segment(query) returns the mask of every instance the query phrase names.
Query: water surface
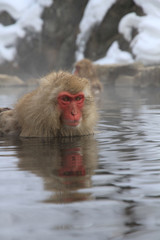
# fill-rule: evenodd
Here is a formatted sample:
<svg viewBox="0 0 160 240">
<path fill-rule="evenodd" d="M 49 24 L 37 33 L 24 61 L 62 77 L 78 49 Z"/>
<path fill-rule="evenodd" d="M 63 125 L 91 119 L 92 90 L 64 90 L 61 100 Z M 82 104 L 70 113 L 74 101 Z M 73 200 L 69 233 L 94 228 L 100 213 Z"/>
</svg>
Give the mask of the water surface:
<svg viewBox="0 0 160 240">
<path fill-rule="evenodd" d="M 23 239 L 38 240 L 62 239 L 69 240 L 81 239 L 110 240 L 143 240 L 150 239 L 159 240 L 160 232 L 160 120 L 160 93 L 158 89 L 143 90 L 128 88 L 119 88 L 109 89 L 106 86 L 98 104 L 99 106 L 100 118 L 95 136 L 56 140 L 57 139 L 15 138 L 0 138 L 0 240 L 19 240 Z M 29 90 L 24 88 L 14 89 L 0 89 L 0 106 L 11 107 L 20 96 Z"/>
</svg>

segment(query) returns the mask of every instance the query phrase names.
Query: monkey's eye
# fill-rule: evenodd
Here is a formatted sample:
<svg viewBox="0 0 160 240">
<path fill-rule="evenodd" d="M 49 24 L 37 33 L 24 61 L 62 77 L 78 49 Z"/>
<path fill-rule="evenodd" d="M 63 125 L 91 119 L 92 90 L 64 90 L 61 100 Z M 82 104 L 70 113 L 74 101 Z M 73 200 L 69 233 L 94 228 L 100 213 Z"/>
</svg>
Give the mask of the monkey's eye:
<svg viewBox="0 0 160 240">
<path fill-rule="evenodd" d="M 70 97 L 66 96 L 63 96 L 62 99 L 64 102 L 69 102 L 71 100 Z"/>
<path fill-rule="evenodd" d="M 81 100 L 83 98 L 80 96 L 78 96 L 74 99 L 77 101 Z"/>
<path fill-rule="evenodd" d="M 79 102 L 79 101 L 83 101 L 84 100 L 84 96 L 83 95 L 79 95 L 75 97 L 75 100 Z"/>
</svg>

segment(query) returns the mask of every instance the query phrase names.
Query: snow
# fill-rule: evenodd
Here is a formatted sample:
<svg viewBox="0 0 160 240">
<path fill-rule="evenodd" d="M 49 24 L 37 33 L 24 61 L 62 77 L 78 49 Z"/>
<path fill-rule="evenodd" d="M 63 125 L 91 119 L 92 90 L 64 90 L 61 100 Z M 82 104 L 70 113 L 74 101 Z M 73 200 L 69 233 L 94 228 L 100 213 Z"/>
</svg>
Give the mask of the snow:
<svg viewBox="0 0 160 240">
<path fill-rule="evenodd" d="M 143 16 L 138 16 L 134 13 L 127 14 L 127 15 L 122 18 L 119 24 L 119 32 L 122 33 L 125 39 L 130 42 L 131 50 L 132 48 L 132 53 L 135 57 L 135 61 L 141 62 L 146 65 L 156 64 L 160 63 L 160 0 L 152 0 L 154 1 L 146 0 L 134 0 L 136 4 L 142 7 L 144 12 L 147 15 Z M 132 32 L 133 28 L 137 30 L 138 34 L 132 39 Z"/>
<path fill-rule="evenodd" d="M 145 16 L 137 16 L 136 13 L 130 13 L 124 16 L 119 23 L 118 29 L 119 33 L 123 34 L 124 38 L 128 41 L 131 49 L 131 53 L 122 51 L 115 40 L 112 44 L 103 58 L 96 61 L 97 64 L 109 64 L 116 63 L 114 64 L 122 63 L 141 62 L 146 65 L 160 64 L 160 0 L 134 0 L 135 3 L 143 9 Z M 84 54 L 85 49 L 93 28 L 96 24 L 100 24 L 103 19 L 105 15 L 113 4 L 116 4 L 116 1 L 109 0 L 109 1 L 102 0 L 104 1 L 96 0 L 90 0 L 86 8 L 82 19 L 80 25 L 80 32 L 78 35 L 76 45 L 77 43 L 76 61 L 83 59 L 85 57 Z M 136 29 L 137 35 L 133 38 L 132 33 L 133 29 Z M 97 18 L 98 14 L 102 16 L 101 20 Z M 100 12 L 103 8 L 103 13 Z"/>
<path fill-rule="evenodd" d="M 118 27 L 119 32 L 123 34 L 124 38 L 128 41 L 131 41 L 132 39 L 132 28 L 135 28 L 136 29 L 139 24 L 141 20 L 141 17 L 137 16 L 136 13 L 130 13 L 126 15 L 121 19 L 121 20 L 119 24 L 119 29 Z"/>
<path fill-rule="evenodd" d="M 160 1 L 158 0 L 151 0 L 153 1 L 147 0 L 134 0 L 135 3 L 139 6 L 143 8 L 144 13 L 148 15 L 152 15 L 155 16 L 160 17 Z"/>
<path fill-rule="evenodd" d="M 15 21 L 15 23 L 8 26 L 3 26 L 5 25 L 0 24 L 0 63 L 2 63 L 7 60 L 7 61 L 11 61 L 15 58 L 16 52 L 16 45 L 17 41 L 19 38 L 23 38 L 26 36 L 27 32 L 28 29 L 34 32 L 40 32 L 42 28 L 43 22 L 41 18 L 41 15 L 45 7 L 49 7 L 52 3 L 54 1 L 50 0 L 13 0 L 0 0 L 0 12 L 6 11 Z"/>
<path fill-rule="evenodd" d="M 32 3 L 32 0 L 25 0 L 27 1 L 23 0 L 19 1 L 20 0 L 0 0 L 0 12 L 5 11 L 9 13 L 14 19 L 18 19 L 20 17 L 21 13 L 21 11 L 23 11 L 29 7 Z"/>
<path fill-rule="evenodd" d="M 141 62 L 146 65 L 159 64 L 160 62 L 160 0 L 134 0 L 135 4 L 143 8 L 144 16 L 139 16 L 133 12 L 126 15 L 120 20 L 118 28 L 119 33 L 123 34 L 124 38 L 129 42 L 131 53 L 122 51 L 116 41 L 112 43 L 110 47 L 102 59 L 99 59 L 95 62 L 99 64 L 128 63 L 136 61 Z M 0 23 L 0 64 L 6 61 L 12 61 L 16 55 L 16 48 L 17 40 L 25 37 L 28 31 L 39 32 L 42 30 L 43 20 L 40 18 L 45 7 L 49 7 L 53 2 L 53 0 L 0 0 L 0 13 L 6 11 L 15 21 L 15 23 L 7 26 L 5 26 Z M 85 58 L 85 51 L 87 43 L 95 26 L 99 26 L 108 12 L 112 5 L 117 3 L 117 0 L 89 0 L 84 11 L 84 13 L 79 25 L 79 33 L 76 40 L 77 49 L 75 54 L 76 62 L 84 58 Z M 132 35 L 133 29 L 136 29 L 137 33 L 134 37 Z"/>
<path fill-rule="evenodd" d="M 79 28 L 80 32 L 77 37 L 76 43 L 77 47 L 76 56 L 76 61 L 78 61 L 84 58 L 84 53 L 86 46 L 86 44 L 89 38 L 93 28 L 95 25 L 99 25 L 102 21 L 106 13 L 116 1 L 117 0 L 89 0 L 89 1 L 85 9 L 84 14 L 80 23 Z"/>
<path fill-rule="evenodd" d="M 134 61 L 131 54 L 125 51 L 120 50 L 119 46 L 117 41 L 113 42 L 111 46 L 107 52 L 105 57 L 96 61 L 95 62 L 95 63 L 100 65 L 107 64 L 113 64 L 120 63 L 122 64 L 133 63 Z"/>
</svg>

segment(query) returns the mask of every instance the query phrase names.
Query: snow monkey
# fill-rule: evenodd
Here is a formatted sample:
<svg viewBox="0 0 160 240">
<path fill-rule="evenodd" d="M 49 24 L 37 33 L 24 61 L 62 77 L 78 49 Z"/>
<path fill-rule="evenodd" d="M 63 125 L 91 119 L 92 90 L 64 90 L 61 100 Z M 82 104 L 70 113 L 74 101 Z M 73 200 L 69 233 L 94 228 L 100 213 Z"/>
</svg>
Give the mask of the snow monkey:
<svg viewBox="0 0 160 240">
<path fill-rule="evenodd" d="M 90 89 L 90 85 L 87 79 L 76 76 L 66 72 L 61 71 L 57 73 L 51 73 L 42 79 L 39 87 L 35 90 L 25 95 L 20 99 L 12 110 L 1 110 L 0 117 L 0 135 L 19 135 L 23 137 L 49 137 L 72 136 L 79 136 L 93 134 L 94 130 L 93 130 L 97 120 L 97 113 L 95 103 Z"/>
<path fill-rule="evenodd" d="M 75 68 L 73 73 L 78 76 L 80 77 L 84 77 L 90 80 L 91 87 L 93 94 L 99 94 L 102 90 L 102 85 L 99 80 L 97 76 L 96 69 L 90 60 L 86 59 L 84 59 L 80 61 L 75 64 Z"/>
</svg>

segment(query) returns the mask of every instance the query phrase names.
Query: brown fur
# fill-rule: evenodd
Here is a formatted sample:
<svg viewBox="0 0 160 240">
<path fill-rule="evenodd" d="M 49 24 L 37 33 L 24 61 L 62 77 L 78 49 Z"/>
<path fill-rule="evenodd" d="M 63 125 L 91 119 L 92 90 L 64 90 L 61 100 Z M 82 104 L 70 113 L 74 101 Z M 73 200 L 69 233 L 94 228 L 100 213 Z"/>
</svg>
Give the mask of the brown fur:
<svg viewBox="0 0 160 240">
<path fill-rule="evenodd" d="M 13 115 L 12 119 L 17 122 L 17 124 L 20 128 L 20 134 L 17 129 L 17 131 L 21 136 L 26 137 L 46 137 L 69 136 L 76 136 L 92 134 L 97 118 L 97 114 L 95 104 L 91 92 L 88 80 L 84 78 L 80 78 L 65 72 L 59 72 L 57 73 L 52 73 L 43 78 L 40 85 L 37 89 L 32 92 L 27 94 L 19 100 L 15 107 L 12 111 Z M 62 91 L 68 91 L 73 94 L 75 94 L 81 91 L 84 92 L 85 98 L 85 102 L 84 106 L 82 110 L 82 120 L 80 125 L 75 128 L 71 127 L 67 127 L 63 126 L 60 119 L 61 113 L 58 106 L 57 101 L 57 95 Z M 0 129 L 2 133 L 4 129 L 1 124 L 1 118 L 6 119 L 6 126 L 9 118 L 10 117 L 2 115 L 10 111 L 6 111 L 1 113 L 0 118 Z"/>
<path fill-rule="evenodd" d="M 78 76 L 80 77 L 84 77 L 88 79 L 89 79 L 90 83 L 91 83 L 91 87 L 93 94 L 98 93 L 102 90 L 102 84 L 101 84 L 99 79 L 98 79 L 95 66 L 93 65 L 91 61 L 87 59 L 84 59 L 80 61 L 75 64 L 75 69 L 78 70 Z"/>
<path fill-rule="evenodd" d="M 17 117 L 16 119 L 15 111 L 10 109 L 8 111 L 7 108 L 4 109 L 6 110 L 1 111 L 0 116 L 0 136 L 7 135 L 11 135 L 9 136 L 15 135 L 19 135 L 20 133 L 20 128 L 18 124 Z"/>
</svg>

